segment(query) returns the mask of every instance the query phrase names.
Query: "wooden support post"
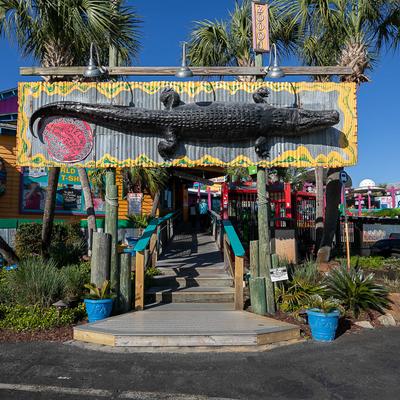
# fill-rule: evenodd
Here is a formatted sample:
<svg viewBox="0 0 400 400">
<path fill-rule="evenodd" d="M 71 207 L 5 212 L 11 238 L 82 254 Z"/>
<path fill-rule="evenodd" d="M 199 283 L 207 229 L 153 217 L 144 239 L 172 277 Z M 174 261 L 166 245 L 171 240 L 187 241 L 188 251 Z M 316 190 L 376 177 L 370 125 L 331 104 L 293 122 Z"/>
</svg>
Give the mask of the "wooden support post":
<svg viewBox="0 0 400 400">
<path fill-rule="evenodd" d="M 93 235 L 92 258 L 91 259 L 91 282 L 95 284 L 97 287 L 101 287 L 104 281 L 110 279 L 110 264 L 111 242 L 111 235 L 106 233 L 98 232 L 94 232 Z"/>
<path fill-rule="evenodd" d="M 144 310 L 144 281 L 145 259 L 145 255 L 144 251 L 139 251 L 141 252 L 136 252 L 136 258 L 135 281 L 135 310 Z"/>
<path fill-rule="evenodd" d="M 260 276 L 265 278 L 267 311 L 271 314 L 275 312 L 275 305 L 273 285 L 270 277 L 271 261 L 270 234 L 269 218 L 268 201 L 266 187 L 266 169 L 259 166 L 257 173 L 257 186 L 258 208 L 258 221 L 259 243 L 259 252 Z"/>
<path fill-rule="evenodd" d="M 258 277 L 260 276 L 259 263 L 259 245 L 258 240 L 254 240 L 256 241 L 250 241 L 250 274 L 252 278 Z"/>
<path fill-rule="evenodd" d="M 245 258 L 236 256 L 235 259 L 235 274 L 234 278 L 235 284 L 235 292 L 234 296 L 235 306 L 235 310 L 243 310 L 243 279 L 244 263 L 244 259 Z"/>
<path fill-rule="evenodd" d="M 105 225 L 105 232 L 110 234 L 112 239 L 111 246 L 110 278 L 111 292 L 118 297 L 119 284 L 118 257 L 117 245 L 118 243 L 118 188 L 115 184 L 115 171 L 107 171 L 106 176 L 106 202 Z"/>
<path fill-rule="evenodd" d="M 158 254 L 157 253 L 157 230 L 152 234 L 150 241 L 150 246 L 151 264 L 154 269 L 156 267 L 157 259 Z"/>
<path fill-rule="evenodd" d="M 255 277 L 249 279 L 249 285 L 251 304 L 252 312 L 257 314 L 264 315 L 267 311 L 266 300 L 265 279 L 261 277 Z"/>
<path fill-rule="evenodd" d="M 120 306 L 120 311 L 125 312 L 129 312 L 132 308 L 132 286 L 131 255 L 128 253 L 122 253 L 120 256 L 120 302 L 119 300 Z"/>
<path fill-rule="evenodd" d="M 189 220 L 189 212 L 188 203 L 189 199 L 187 186 L 185 185 L 184 184 L 182 193 L 183 197 L 183 220 L 186 224 Z"/>
</svg>

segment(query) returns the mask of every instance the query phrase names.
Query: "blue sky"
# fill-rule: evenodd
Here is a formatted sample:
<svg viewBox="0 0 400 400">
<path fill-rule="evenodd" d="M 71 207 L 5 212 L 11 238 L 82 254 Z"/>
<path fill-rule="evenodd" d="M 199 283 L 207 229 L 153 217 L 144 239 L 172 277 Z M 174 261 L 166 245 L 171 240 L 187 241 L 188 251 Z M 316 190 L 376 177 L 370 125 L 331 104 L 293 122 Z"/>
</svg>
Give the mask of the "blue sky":
<svg viewBox="0 0 400 400">
<path fill-rule="evenodd" d="M 361 86 L 358 92 L 359 160 L 357 166 L 348 169 L 356 186 L 364 178 L 370 178 L 379 183 L 400 182 L 400 142 L 399 138 L 400 134 L 400 50 L 396 54 L 390 53 L 384 56 L 370 74 L 371 82 Z M 179 43 L 187 38 L 194 21 L 204 19 L 225 18 L 228 10 L 233 8 L 234 0 L 202 0 L 201 2 L 184 0 L 137 0 L 128 2 L 136 7 L 138 13 L 142 18 L 142 47 L 138 64 L 143 65 L 164 66 L 178 65 L 180 61 L 180 52 Z M 29 80 L 29 77 L 20 78 L 18 67 L 24 65 L 33 65 L 33 61 L 21 59 L 15 46 L 10 46 L 6 39 L 0 39 L 0 52 L 2 56 L 0 80 L 0 90 L 15 87 L 19 80 Z M 282 60 L 284 65 L 297 65 L 296 60 Z"/>
</svg>

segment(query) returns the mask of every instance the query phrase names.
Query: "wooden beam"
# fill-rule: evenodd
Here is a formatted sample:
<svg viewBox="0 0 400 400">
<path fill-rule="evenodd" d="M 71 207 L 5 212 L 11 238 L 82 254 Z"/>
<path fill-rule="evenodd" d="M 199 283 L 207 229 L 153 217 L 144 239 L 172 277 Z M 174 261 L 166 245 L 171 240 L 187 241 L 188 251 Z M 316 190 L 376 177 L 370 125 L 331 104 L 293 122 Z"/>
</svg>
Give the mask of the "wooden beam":
<svg viewBox="0 0 400 400">
<path fill-rule="evenodd" d="M 194 76 L 243 76 L 266 75 L 265 67 L 190 67 L 193 72 Z M 351 67 L 330 66 L 281 66 L 286 76 L 317 75 L 350 75 L 354 72 Z M 174 76 L 177 71 L 178 67 L 107 67 L 108 74 L 113 76 L 117 75 L 134 76 Z M 47 68 L 39 67 L 20 67 L 20 75 L 25 76 L 76 76 L 82 75 L 86 67 L 81 66 L 75 67 L 51 67 Z"/>
</svg>

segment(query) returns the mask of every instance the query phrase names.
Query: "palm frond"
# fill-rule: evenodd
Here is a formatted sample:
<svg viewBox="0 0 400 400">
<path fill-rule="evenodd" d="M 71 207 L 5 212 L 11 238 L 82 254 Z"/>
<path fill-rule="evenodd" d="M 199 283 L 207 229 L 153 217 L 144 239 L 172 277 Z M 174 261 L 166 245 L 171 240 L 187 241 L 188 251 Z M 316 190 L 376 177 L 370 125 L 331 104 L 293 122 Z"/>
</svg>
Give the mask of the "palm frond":
<svg viewBox="0 0 400 400">
<path fill-rule="evenodd" d="M 38 0 L 0 0 L 0 32 L 12 40 L 15 39 L 24 56 L 31 55 L 46 66 L 77 65 L 85 63 L 90 43 L 95 42 L 99 48 L 104 48 L 102 62 L 107 60 L 109 46 L 114 46 L 124 60 L 136 56 L 139 48 L 139 35 L 140 21 L 133 8 L 125 6 L 123 1 L 119 7 L 115 8 L 109 0 L 66 0 L 60 1 Z"/>
</svg>

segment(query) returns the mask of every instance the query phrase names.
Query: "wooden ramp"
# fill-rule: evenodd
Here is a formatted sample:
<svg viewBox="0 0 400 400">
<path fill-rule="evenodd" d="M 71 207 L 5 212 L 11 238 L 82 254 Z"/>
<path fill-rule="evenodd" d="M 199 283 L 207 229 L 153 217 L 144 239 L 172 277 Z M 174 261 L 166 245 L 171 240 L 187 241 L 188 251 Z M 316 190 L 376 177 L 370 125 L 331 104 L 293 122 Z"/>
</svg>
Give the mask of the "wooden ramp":
<svg viewBox="0 0 400 400">
<path fill-rule="evenodd" d="M 146 291 L 147 305 L 145 311 L 133 312 L 94 323 L 74 327 L 74 339 L 82 341 L 106 345 L 150 350 L 159 348 L 163 350 L 181 348 L 187 349 L 226 348 L 254 350 L 270 344 L 286 342 L 299 339 L 299 328 L 293 325 L 247 312 L 234 310 L 234 291 L 232 278 L 225 270 L 222 256 L 211 236 L 204 234 L 195 234 L 188 232 L 177 235 L 157 262 L 157 266 L 163 274 L 153 279 L 153 286 Z"/>
</svg>

